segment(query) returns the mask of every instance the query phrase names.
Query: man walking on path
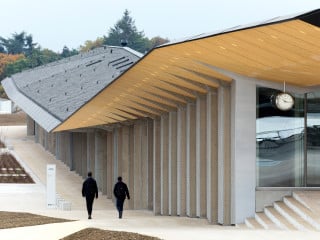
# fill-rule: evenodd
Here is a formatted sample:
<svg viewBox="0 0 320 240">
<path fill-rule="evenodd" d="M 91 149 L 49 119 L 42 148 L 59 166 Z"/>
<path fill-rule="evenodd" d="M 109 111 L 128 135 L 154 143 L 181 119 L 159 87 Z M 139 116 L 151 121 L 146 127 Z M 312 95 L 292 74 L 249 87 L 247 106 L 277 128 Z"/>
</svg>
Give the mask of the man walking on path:
<svg viewBox="0 0 320 240">
<path fill-rule="evenodd" d="M 98 189 L 96 181 L 93 177 L 92 179 L 92 173 L 90 172 L 88 172 L 88 176 L 86 180 L 83 182 L 82 191 L 82 196 L 85 197 L 86 197 L 86 204 L 88 215 L 88 219 L 91 219 L 93 202 L 94 201 L 94 197 L 98 198 Z"/>
<path fill-rule="evenodd" d="M 120 175 L 118 178 L 118 182 L 115 184 L 114 189 L 114 195 L 116 198 L 116 206 L 119 213 L 119 217 L 121 220 L 122 216 L 123 210 L 123 205 L 126 197 L 127 197 L 129 201 L 130 197 L 129 192 L 127 186 L 123 181 L 122 183 L 122 178 Z"/>
</svg>

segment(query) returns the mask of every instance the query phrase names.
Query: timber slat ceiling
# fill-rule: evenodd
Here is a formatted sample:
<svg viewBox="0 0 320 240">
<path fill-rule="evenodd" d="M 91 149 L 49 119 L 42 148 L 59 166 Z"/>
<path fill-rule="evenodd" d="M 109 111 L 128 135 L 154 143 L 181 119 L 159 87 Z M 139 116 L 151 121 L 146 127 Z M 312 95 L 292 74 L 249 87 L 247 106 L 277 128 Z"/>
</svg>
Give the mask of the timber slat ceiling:
<svg viewBox="0 0 320 240">
<path fill-rule="evenodd" d="M 182 42 L 161 46 L 153 50 L 92 99 L 68 119 L 54 130 L 58 131 L 109 124 L 145 117 L 154 117 L 173 110 L 195 99 L 198 95 L 205 94 L 211 89 L 218 88 L 220 84 L 232 82 L 231 78 L 214 70 L 210 66 L 216 69 L 221 69 L 245 76 L 267 81 L 280 82 L 284 81 L 288 84 L 304 87 L 320 85 L 320 27 L 295 18 L 283 21 L 251 27 Z M 320 18 L 319 9 L 314 12 Z"/>
</svg>

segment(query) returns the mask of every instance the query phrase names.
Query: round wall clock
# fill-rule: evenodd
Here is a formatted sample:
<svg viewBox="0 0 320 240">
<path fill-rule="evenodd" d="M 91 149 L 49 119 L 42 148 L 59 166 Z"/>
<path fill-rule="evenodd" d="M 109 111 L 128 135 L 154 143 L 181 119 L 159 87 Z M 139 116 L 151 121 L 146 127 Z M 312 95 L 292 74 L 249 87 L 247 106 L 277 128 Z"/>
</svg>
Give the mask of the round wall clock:
<svg viewBox="0 0 320 240">
<path fill-rule="evenodd" d="M 283 111 L 287 111 L 291 109 L 292 108 L 294 104 L 294 100 L 293 96 L 288 93 L 284 92 L 280 93 L 278 93 L 275 97 L 275 104 L 278 109 Z"/>
</svg>

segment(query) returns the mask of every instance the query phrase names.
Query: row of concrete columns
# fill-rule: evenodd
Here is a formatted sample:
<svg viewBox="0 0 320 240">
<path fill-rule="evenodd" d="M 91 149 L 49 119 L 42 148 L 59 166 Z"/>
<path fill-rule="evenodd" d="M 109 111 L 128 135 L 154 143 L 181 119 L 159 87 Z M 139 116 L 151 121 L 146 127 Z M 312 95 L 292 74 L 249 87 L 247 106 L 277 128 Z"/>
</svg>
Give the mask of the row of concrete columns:
<svg viewBox="0 0 320 240">
<path fill-rule="evenodd" d="M 123 125 L 107 130 L 87 128 L 77 132 L 47 133 L 36 124 L 35 130 L 36 140 L 72 169 L 85 178 L 88 170 L 93 172 L 101 191 L 109 198 L 113 197 L 113 186 L 118 176 L 122 176 L 129 188 L 132 200 L 126 202 L 129 209 L 150 209 L 156 214 L 178 216 L 184 216 L 206 218 L 213 223 L 230 224 L 230 208 L 231 204 L 230 189 L 230 86 L 211 91 L 206 95 L 198 96 L 195 102 L 191 102 L 173 112 L 166 113 L 155 119 L 139 119 L 131 125 Z"/>
</svg>

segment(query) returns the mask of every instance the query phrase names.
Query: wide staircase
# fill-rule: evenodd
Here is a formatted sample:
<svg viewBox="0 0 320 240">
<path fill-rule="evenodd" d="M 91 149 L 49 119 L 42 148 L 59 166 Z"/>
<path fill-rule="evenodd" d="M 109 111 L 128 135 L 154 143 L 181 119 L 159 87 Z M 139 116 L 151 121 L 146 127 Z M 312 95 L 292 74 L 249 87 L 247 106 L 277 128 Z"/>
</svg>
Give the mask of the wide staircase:
<svg viewBox="0 0 320 240">
<path fill-rule="evenodd" d="M 273 206 L 269 206 L 265 207 L 263 212 L 257 212 L 254 218 L 250 218 L 246 219 L 244 224 L 236 225 L 240 228 L 258 229 L 275 230 L 288 230 L 311 231 L 320 231 L 320 191 L 296 191 L 290 196 L 284 197 L 282 201 L 273 202 Z"/>
</svg>

